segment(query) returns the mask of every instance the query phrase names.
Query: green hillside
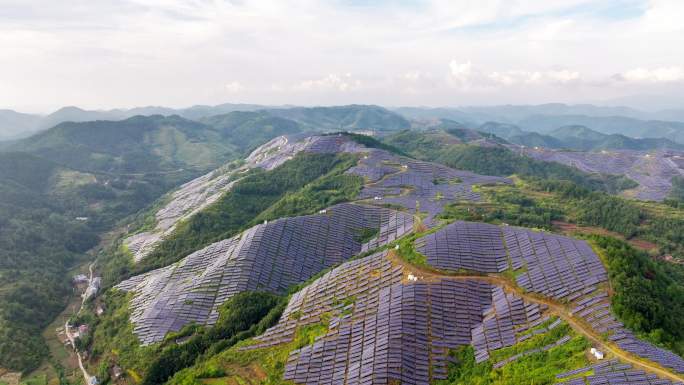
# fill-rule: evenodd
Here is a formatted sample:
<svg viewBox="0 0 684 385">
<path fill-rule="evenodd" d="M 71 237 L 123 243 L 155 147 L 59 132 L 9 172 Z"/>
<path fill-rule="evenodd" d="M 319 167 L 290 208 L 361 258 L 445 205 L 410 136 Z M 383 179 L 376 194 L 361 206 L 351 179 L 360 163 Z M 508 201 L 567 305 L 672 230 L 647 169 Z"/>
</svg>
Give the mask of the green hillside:
<svg viewBox="0 0 684 385">
<path fill-rule="evenodd" d="M 166 172 L 186 168 L 207 168 L 219 165 L 234 156 L 237 150 L 233 144 L 212 127 L 175 116 L 168 117 L 156 116 L 145 117 L 138 116 L 121 121 L 100 121 L 76 123 L 62 123 L 46 131 L 19 142 L 12 148 L 34 154 L 72 168 L 87 171 L 117 173 Z"/>
<path fill-rule="evenodd" d="M 594 190 L 616 192 L 635 186 L 634 182 L 623 177 L 590 174 L 580 171 L 575 168 L 557 163 L 540 161 L 527 157 L 521 156 L 503 147 L 495 146 L 482 146 L 463 144 L 454 144 L 444 140 L 435 140 L 435 133 L 427 133 L 411 131 L 405 131 L 386 137 L 384 141 L 419 159 L 435 161 L 457 169 L 467 170 L 484 175 L 506 176 L 516 174 L 523 177 L 548 179 L 569 180 L 581 186 Z"/>
<path fill-rule="evenodd" d="M 369 130 L 384 131 L 393 131 L 410 128 L 410 122 L 400 115 L 378 106 L 357 105 L 318 107 L 305 108 L 301 107 L 283 109 L 271 109 L 266 111 L 270 114 L 296 121 L 308 130 L 319 131 Z"/>
<path fill-rule="evenodd" d="M 207 117 L 200 120 L 203 123 L 214 128 L 219 131 L 221 136 L 240 149 L 252 149 L 257 146 L 266 142 L 274 137 L 301 132 L 301 128 L 298 123 L 288 119 L 272 116 L 264 111 L 259 112 L 233 112 L 226 114 Z"/>
<path fill-rule="evenodd" d="M 605 134 L 581 125 L 572 125 L 562 126 L 545 133 L 525 131 L 516 125 L 493 122 L 488 122 L 478 127 L 479 131 L 492 133 L 505 139 L 510 143 L 532 147 L 541 147 L 559 149 L 569 149 L 585 151 L 602 150 L 617 150 L 621 149 L 628 150 L 674 149 L 679 150 L 684 149 L 683 145 L 666 138 L 634 138 L 619 134 Z"/>
<path fill-rule="evenodd" d="M 77 123 L 64 123 L 31 137 L 7 146 L 7 152 L 0 152 L 0 330 L 0 367 L 16 370 L 28 371 L 37 367 L 48 353 L 41 335 L 42 330 L 62 309 L 70 290 L 68 271 L 92 258 L 85 255 L 86 251 L 97 244 L 102 234 L 116 227 L 120 220 L 140 210 L 174 187 L 224 163 L 279 135 L 299 131 L 296 123 L 264 114 L 234 113 L 209 119 L 216 127 L 173 116 L 134 117 L 123 121 L 101 121 Z"/>
</svg>

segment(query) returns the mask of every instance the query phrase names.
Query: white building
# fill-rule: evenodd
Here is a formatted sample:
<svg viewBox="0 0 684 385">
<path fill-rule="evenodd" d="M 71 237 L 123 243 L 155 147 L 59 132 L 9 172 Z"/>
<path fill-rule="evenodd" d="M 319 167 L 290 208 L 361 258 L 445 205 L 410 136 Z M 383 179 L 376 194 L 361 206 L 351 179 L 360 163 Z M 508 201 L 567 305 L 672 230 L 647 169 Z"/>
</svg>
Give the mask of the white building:
<svg viewBox="0 0 684 385">
<path fill-rule="evenodd" d="M 604 353 L 595 348 L 591 347 L 590 352 L 597 360 L 603 360 L 604 358 Z"/>
</svg>

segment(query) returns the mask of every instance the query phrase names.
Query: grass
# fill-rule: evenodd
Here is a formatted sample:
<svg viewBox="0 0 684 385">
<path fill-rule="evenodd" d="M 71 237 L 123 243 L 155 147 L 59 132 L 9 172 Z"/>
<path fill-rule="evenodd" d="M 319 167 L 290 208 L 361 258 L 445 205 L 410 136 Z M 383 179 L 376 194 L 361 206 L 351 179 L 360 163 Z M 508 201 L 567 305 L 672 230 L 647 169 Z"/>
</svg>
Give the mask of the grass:
<svg viewBox="0 0 684 385">
<path fill-rule="evenodd" d="M 257 343 L 253 340 L 246 340 L 219 354 L 190 368 L 178 372 L 168 383 L 170 385 L 231 384 L 257 384 L 268 385 L 293 384 L 289 381 L 284 381 L 282 377 L 287 359 L 291 352 L 314 343 L 317 338 L 326 334 L 328 330 L 330 314 L 324 314 L 320 323 L 303 326 L 298 329 L 292 342 L 273 347 L 250 350 L 239 350 L 242 348 Z"/>
<path fill-rule="evenodd" d="M 520 358 L 498 369 L 493 369 L 492 364 L 498 360 L 492 359 L 479 364 L 475 363 L 474 350 L 472 346 L 468 345 L 452 351 L 451 355 L 456 359 L 456 363 L 449 364 L 448 380 L 436 381 L 438 385 L 464 384 L 481 385 L 513 385 L 532 384 L 536 385 L 553 384 L 557 381 L 555 375 L 571 370 L 586 366 L 590 364 L 585 353 L 590 344 L 583 336 L 574 335 L 572 339 L 566 343 L 544 352 L 538 352 Z M 531 345 L 524 343 L 494 352 L 499 359 L 523 351 L 531 349 Z M 532 341 L 543 346 L 554 341 L 546 343 L 544 338 Z"/>
<path fill-rule="evenodd" d="M 416 251 L 414 245 L 414 241 L 419 237 L 424 235 L 422 234 L 414 234 L 403 238 L 396 244 L 400 247 L 396 251 L 399 257 L 411 264 L 421 267 L 429 267 L 426 256 Z"/>
<path fill-rule="evenodd" d="M 23 385 L 47 385 L 47 376 L 43 374 L 44 375 L 40 375 L 27 378 L 20 383 Z"/>
</svg>

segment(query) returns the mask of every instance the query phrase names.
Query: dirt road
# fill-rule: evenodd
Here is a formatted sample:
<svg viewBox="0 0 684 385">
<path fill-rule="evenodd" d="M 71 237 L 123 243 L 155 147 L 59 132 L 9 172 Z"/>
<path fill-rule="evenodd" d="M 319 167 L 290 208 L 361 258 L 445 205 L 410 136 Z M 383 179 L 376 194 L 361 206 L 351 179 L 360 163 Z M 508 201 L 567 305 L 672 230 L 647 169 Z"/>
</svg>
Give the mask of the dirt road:
<svg viewBox="0 0 684 385">
<path fill-rule="evenodd" d="M 562 304 L 536 294 L 526 293 L 509 279 L 503 276 L 494 274 L 478 275 L 467 275 L 447 274 L 431 269 L 410 264 L 398 256 L 391 250 L 387 256 L 394 264 L 403 266 L 405 272 L 409 272 L 418 277 L 420 281 L 435 281 L 447 278 L 453 280 L 477 280 L 503 287 L 506 292 L 512 293 L 526 301 L 546 305 L 551 313 L 558 316 L 569 324 L 573 329 L 587 338 L 599 349 L 609 352 L 618 358 L 631 364 L 635 367 L 674 381 L 684 382 L 684 376 L 674 373 L 658 364 L 636 356 L 621 349 L 615 344 L 604 341 L 586 322 L 573 315 L 567 305 Z"/>
</svg>

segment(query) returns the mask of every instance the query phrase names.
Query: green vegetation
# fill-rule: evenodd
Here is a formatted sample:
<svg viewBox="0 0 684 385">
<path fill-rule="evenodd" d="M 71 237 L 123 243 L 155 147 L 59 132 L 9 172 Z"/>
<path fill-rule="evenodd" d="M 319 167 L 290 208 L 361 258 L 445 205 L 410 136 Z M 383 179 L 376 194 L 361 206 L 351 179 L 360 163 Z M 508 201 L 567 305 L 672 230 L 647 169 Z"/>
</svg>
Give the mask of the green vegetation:
<svg viewBox="0 0 684 385">
<path fill-rule="evenodd" d="M 214 379 L 220 383 L 235 383 L 239 384 L 258 381 L 263 385 L 291 384 L 282 379 L 284 368 L 290 352 L 313 343 L 317 337 L 324 335 L 328 332 L 328 320 L 324 316 L 322 321 L 318 323 L 299 327 L 292 342 L 272 347 L 249 350 L 239 350 L 240 348 L 254 344 L 254 340 L 247 340 L 210 358 L 199 361 L 195 366 L 178 372 L 167 384 L 172 385 L 199 385 L 207 382 L 212 383 L 209 379 Z"/>
<path fill-rule="evenodd" d="M 456 362 L 449 365 L 448 379 L 436 383 L 440 385 L 457 384 L 488 385 L 510 385 L 529 384 L 542 385 L 555 383 L 557 374 L 584 366 L 589 363 L 584 354 L 590 345 L 586 339 L 580 336 L 575 336 L 569 341 L 546 352 L 539 352 L 524 356 L 498 369 L 493 369 L 492 363 L 514 354 L 522 349 L 529 350 L 530 346 L 541 347 L 559 339 L 558 333 L 555 329 L 545 335 L 537 336 L 535 340 L 530 343 L 522 344 L 496 351 L 497 358 L 479 364 L 475 362 L 474 348 L 469 345 L 451 352 Z"/>
<path fill-rule="evenodd" d="M 408 155 L 398 148 L 396 147 L 380 141 L 377 139 L 371 136 L 347 132 L 343 132 L 342 135 L 344 135 L 351 139 L 357 143 L 369 148 L 375 148 L 385 150 L 389 152 L 394 153 L 399 155 L 408 156 Z"/>
<path fill-rule="evenodd" d="M 50 161 L 24 153 L 0 153 L 0 367 L 26 371 L 36 368 L 47 355 L 47 347 L 41 337 L 42 330 L 65 305 L 65 298 L 70 292 L 68 271 L 85 260 L 85 252 L 99 242 L 98 234 L 111 226 L 115 220 L 140 208 L 150 201 L 150 197 L 167 186 L 138 178 L 127 178 L 123 187 L 117 184 L 120 179 L 113 177 L 103 177 L 91 183 L 57 188 L 57 184 L 68 170 Z"/>
<path fill-rule="evenodd" d="M 193 252 L 213 242 L 230 237 L 245 229 L 264 221 L 284 216 L 309 214 L 335 203 L 350 199 L 360 190 L 360 178 L 343 175 L 344 171 L 356 163 L 356 158 L 348 154 L 313 154 L 303 153 L 271 171 L 255 172 L 236 183 L 232 190 L 223 196 L 218 201 L 179 225 L 173 235 L 167 238 L 147 257 L 136 266 L 135 273 L 170 264 Z"/>
<path fill-rule="evenodd" d="M 90 325 L 96 326 L 94 340 L 91 349 L 93 359 L 99 362 L 98 377 L 104 384 L 109 380 L 109 368 L 115 363 L 127 369 L 127 374 L 143 384 L 156 384 L 163 383 L 177 371 L 213 356 L 239 342 L 262 333 L 277 322 L 287 303 L 287 298 L 261 292 L 249 292 L 241 293 L 233 297 L 219 308 L 219 319 L 214 327 L 205 327 L 193 324 L 188 325 L 176 333 L 169 333 L 161 343 L 142 347 L 133 333 L 133 326 L 129 321 L 128 303 L 130 296 L 117 291 L 108 291 L 104 297 L 107 310 L 102 317 Z"/>
<path fill-rule="evenodd" d="M 355 240 L 360 243 L 365 243 L 376 237 L 379 233 L 379 228 L 361 228 L 357 233 L 355 237 Z"/>
<path fill-rule="evenodd" d="M 133 294 L 109 290 L 100 298 L 106 310 L 103 315 L 90 325 L 93 336 L 93 342 L 90 348 L 92 357 L 106 363 L 115 362 L 122 367 L 127 369 L 130 376 L 139 377 L 139 373 L 143 373 L 154 358 L 158 351 L 157 346 L 141 346 L 140 342 L 133 332 L 133 326 L 129 320 L 130 313 L 127 306 Z M 106 382 L 108 375 L 108 370 L 104 370 L 97 375 L 101 381 Z"/>
<path fill-rule="evenodd" d="M 223 138 L 241 149 L 245 152 L 249 152 L 258 146 L 278 136 L 292 134 L 301 132 L 300 126 L 294 121 L 278 117 L 275 117 L 264 111 L 251 112 L 243 111 L 236 111 L 227 114 L 217 115 L 201 119 L 201 122 L 206 124 L 218 130 Z"/>
<path fill-rule="evenodd" d="M 665 203 L 673 207 L 678 208 L 684 208 L 684 177 L 680 176 L 676 176 L 672 178 L 672 189 Z"/>
<path fill-rule="evenodd" d="M 216 325 L 193 335 L 186 341 L 180 344 L 171 344 L 162 349 L 154 359 L 146 372 L 142 382 L 143 385 L 151 385 L 163 383 L 174 374 L 184 368 L 191 366 L 200 355 L 208 350 L 216 353 L 233 345 L 240 340 L 262 332 L 270 325 L 256 325 L 280 302 L 278 297 L 272 294 L 264 293 L 247 293 L 238 294 L 221 306 L 219 319 Z"/>
<path fill-rule="evenodd" d="M 458 169 L 467 170 L 485 175 L 507 176 L 515 174 L 526 179 L 563 180 L 571 181 L 577 185 L 588 189 L 613 193 L 635 187 L 637 183 L 624 177 L 604 175 L 589 174 L 559 163 L 539 161 L 528 157 L 518 155 L 503 147 L 486 147 L 463 144 L 454 144 L 444 140 L 438 140 L 435 136 L 413 131 L 404 131 L 388 137 L 385 142 L 398 148 L 419 159 L 434 161 Z"/>
<path fill-rule="evenodd" d="M 296 124 L 282 119 L 265 119 L 261 116 L 248 116 L 240 125 L 215 127 L 172 116 L 139 116 L 121 121 L 104 121 L 77 123 L 64 123 L 31 137 L 5 146 L 15 152 L 0 152 L 0 367 L 24 371 L 35 369 L 46 358 L 47 348 L 40 333 L 66 304 L 66 298 L 71 292 L 69 271 L 91 258 L 84 253 L 97 245 L 101 234 L 112 229 L 124 218 L 137 212 L 174 187 L 215 167 L 280 133 L 297 130 Z M 115 248 L 102 257 L 106 284 L 111 284 L 131 271 L 125 250 Z"/>
<path fill-rule="evenodd" d="M 545 200 L 561 210 L 571 220 L 583 225 L 597 226 L 620 234 L 628 239 L 634 237 L 653 242 L 659 247 L 661 253 L 669 253 L 676 256 L 684 257 L 684 215 L 681 211 L 669 209 L 664 204 L 650 203 L 641 203 L 595 191 L 591 191 L 566 181 L 538 181 L 528 185 L 533 191 L 551 193 L 550 197 Z"/>
<path fill-rule="evenodd" d="M 590 240 L 601 249 L 606 260 L 612 288 L 614 292 L 611 302 L 613 311 L 626 326 L 643 337 L 659 345 L 666 347 L 684 356 L 684 285 L 681 279 L 682 269 L 678 266 L 670 266 L 653 261 L 646 253 L 636 250 L 625 242 L 609 237 L 593 235 Z M 672 270 L 679 269 L 679 274 Z"/>
<path fill-rule="evenodd" d="M 525 178 L 537 178 L 547 180 L 568 180 L 580 186 L 593 190 L 605 191 L 612 193 L 636 186 L 635 182 L 623 177 L 589 174 L 580 171 L 572 167 L 553 162 L 545 162 L 518 155 L 504 148 L 471 146 L 452 146 L 438 154 L 433 160 L 454 168 L 468 170 L 485 175 L 493 175 L 506 176 L 515 174 Z"/>
<path fill-rule="evenodd" d="M 31 153 L 80 171 L 117 173 L 145 173 L 168 172 L 184 168 L 197 168 L 203 170 L 220 165 L 238 154 L 239 148 L 215 128 L 175 116 L 166 117 L 158 116 L 138 116 L 120 121 L 100 121 L 76 123 L 66 122 L 17 143 L 14 148 Z"/>
<path fill-rule="evenodd" d="M 399 247 L 396 251 L 399 257 L 411 264 L 422 267 L 428 267 L 427 257 L 415 250 L 414 243 L 415 240 L 425 235 L 424 233 L 412 234 L 401 239 L 396 243 Z"/>
<path fill-rule="evenodd" d="M 504 223 L 512 225 L 534 228 L 541 228 L 550 230 L 553 226 L 551 221 L 563 219 L 562 211 L 544 202 L 533 199 L 519 190 L 511 188 L 498 189 L 495 193 L 487 191 L 486 196 L 492 204 L 480 205 L 474 205 L 470 203 L 460 203 L 448 205 L 438 218 L 449 221 L 458 220 L 477 221 L 500 224 Z"/>
</svg>

